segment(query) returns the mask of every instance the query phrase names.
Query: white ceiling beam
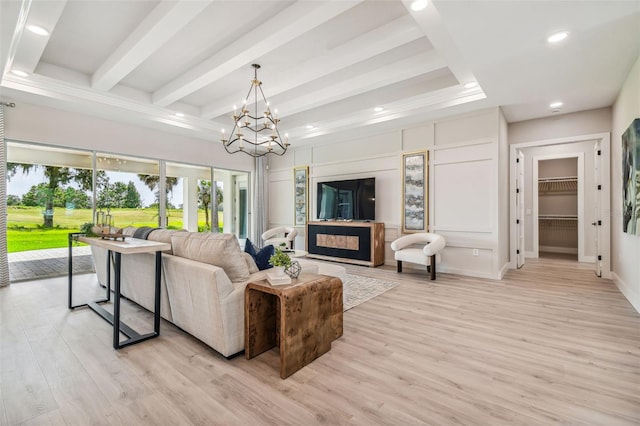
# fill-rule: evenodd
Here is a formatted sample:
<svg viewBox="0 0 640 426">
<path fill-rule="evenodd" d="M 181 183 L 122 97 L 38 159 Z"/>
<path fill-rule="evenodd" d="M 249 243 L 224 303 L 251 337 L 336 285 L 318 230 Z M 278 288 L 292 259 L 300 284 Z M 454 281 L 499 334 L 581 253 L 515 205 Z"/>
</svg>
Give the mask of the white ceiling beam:
<svg viewBox="0 0 640 426">
<path fill-rule="evenodd" d="M 126 39 L 93 74 L 92 81 L 92 87 L 99 90 L 108 91 L 161 47 L 196 16 L 212 3 L 209 1 L 186 1 L 164 0 L 155 7 L 151 12 Z"/>
<path fill-rule="evenodd" d="M 249 63 L 256 58 L 264 55 L 276 49 L 359 4 L 363 0 L 336 0 L 320 2 L 316 1 L 310 2 L 301 0 L 295 3 L 276 16 L 251 31 L 241 38 L 158 90 L 152 96 L 154 104 L 161 106 L 166 106 L 216 81 L 230 73 Z"/>
<path fill-rule="evenodd" d="M 400 82 L 424 74 L 446 67 L 446 63 L 433 50 L 424 56 L 414 56 L 376 69 L 330 86 L 326 86 L 319 90 L 307 93 L 288 102 L 276 105 L 281 116 L 288 116 L 327 104 L 351 97 Z"/>
<path fill-rule="evenodd" d="M 269 82 L 268 96 L 272 97 L 302 85 L 360 62 L 371 58 L 416 40 L 424 36 L 421 30 L 417 28 L 411 16 L 406 15 L 391 22 L 366 33 L 341 45 L 298 66 L 288 69 L 278 76 L 278 80 L 273 84 Z M 203 118 L 213 118 L 231 111 L 231 105 L 238 102 L 237 96 L 221 99 L 202 108 Z"/>
<path fill-rule="evenodd" d="M 101 116 L 117 111 L 116 115 L 121 116 L 123 111 L 128 119 L 144 121 L 153 121 L 157 123 L 169 124 L 173 126 L 198 133 L 208 132 L 216 135 L 223 124 L 193 116 L 177 117 L 174 112 L 151 104 L 147 102 L 133 100 L 107 92 L 93 90 L 88 85 L 84 86 L 37 74 L 24 78 L 8 74 L 3 79 L 2 88 L 12 89 L 23 93 L 27 93 L 73 105 L 82 105 L 86 112 L 90 110 Z"/>
<path fill-rule="evenodd" d="M 468 83 L 476 80 L 472 72 L 468 67 L 454 41 L 445 26 L 443 20 L 436 8 L 433 1 L 429 1 L 426 8 L 420 11 L 412 11 L 411 6 L 412 0 L 403 0 L 403 3 L 420 28 L 436 49 L 447 63 L 452 73 L 461 84 Z"/>
<path fill-rule="evenodd" d="M 50 39 L 50 35 L 42 35 L 34 34 L 25 28 L 30 25 L 38 25 L 52 34 L 59 20 L 63 10 L 66 4 L 66 0 L 56 0 L 54 1 L 46 1 L 36 2 L 26 1 L 23 3 L 21 20 L 19 22 L 13 35 L 11 50 L 13 57 L 8 59 L 7 63 L 12 69 L 26 72 L 32 74 L 36 68 Z"/>
<path fill-rule="evenodd" d="M 403 99 L 385 105 L 385 113 L 373 114 L 368 108 L 350 115 L 326 122 L 316 123 L 316 129 L 310 132 L 305 126 L 289 129 L 290 140 L 301 140 L 329 134 L 353 128 L 368 126 L 418 115 L 437 110 L 481 100 L 487 97 L 479 87 L 471 89 L 464 89 L 461 84 L 449 87 Z"/>
</svg>

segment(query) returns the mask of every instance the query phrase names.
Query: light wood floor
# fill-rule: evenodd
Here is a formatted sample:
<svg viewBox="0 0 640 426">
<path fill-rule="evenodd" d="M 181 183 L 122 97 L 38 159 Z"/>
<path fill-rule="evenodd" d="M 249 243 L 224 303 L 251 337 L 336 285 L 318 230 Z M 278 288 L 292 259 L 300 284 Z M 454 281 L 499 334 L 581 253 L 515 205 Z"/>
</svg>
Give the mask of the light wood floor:
<svg viewBox="0 0 640 426">
<path fill-rule="evenodd" d="M 416 271 L 398 275 L 391 266 L 375 269 L 348 266 L 349 272 L 401 282 L 398 287 L 345 313 L 344 336 L 333 343 L 332 350 L 286 380 L 279 379 L 277 351 L 273 350 L 247 362 L 242 356 L 227 360 L 183 332 L 163 321 L 160 337 L 116 352 L 111 347 L 111 327 L 90 310 L 66 310 L 66 279 L 19 283 L 0 289 L 0 424 L 7 424 L 204 425 L 316 424 L 391 425 L 433 424 L 438 425 L 543 425 L 555 423 L 578 425 L 640 425 L 640 318 L 611 281 L 596 278 L 588 266 L 561 259 L 529 260 L 523 270 L 509 272 L 503 282 L 440 274 L 434 283 Z M 150 315 L 129 305 L 124 313 L 134 327 L 149 325 Z M 88 276 L 76 280 L 77 287 L 95 289 Z"/>
</svg>

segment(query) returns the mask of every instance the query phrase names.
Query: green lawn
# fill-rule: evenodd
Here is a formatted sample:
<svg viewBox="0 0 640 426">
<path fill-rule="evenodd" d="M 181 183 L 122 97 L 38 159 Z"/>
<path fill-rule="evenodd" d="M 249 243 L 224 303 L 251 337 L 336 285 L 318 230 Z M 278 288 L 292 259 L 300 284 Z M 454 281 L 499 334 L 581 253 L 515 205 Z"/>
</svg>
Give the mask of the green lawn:
<svg viewBox="0 0 640 426">
<path fill-rule="evenodd" d="M 81 209 L 67 210 L 63 208 L 55 208 L 54 213 L 54 228 L 50 229 L 41 228 L 43 221 L 41 207 L 8 206 L 7 225 L 8 253 L 23 251 L 52 248 L 68 247 L 68 232 L 78 232 L 83 224 L 92 221 L 92 211 L 88 209 Z M 138 226 L 157 226 L 158 220 L 158 212 L 154 209 L 113 209 L 109 212 L 113 215 L 115 227 Z M 182 209 L 170 209 L 167 211 L 169 218 L 169 228 L 178 229 L 183 228 Z M 200 228 L 205 226 L 205 213 L 201 210 L 198 219 Z M 222 226 L 222 212 L 218 212 L 220 228 Z"/>
</svg>

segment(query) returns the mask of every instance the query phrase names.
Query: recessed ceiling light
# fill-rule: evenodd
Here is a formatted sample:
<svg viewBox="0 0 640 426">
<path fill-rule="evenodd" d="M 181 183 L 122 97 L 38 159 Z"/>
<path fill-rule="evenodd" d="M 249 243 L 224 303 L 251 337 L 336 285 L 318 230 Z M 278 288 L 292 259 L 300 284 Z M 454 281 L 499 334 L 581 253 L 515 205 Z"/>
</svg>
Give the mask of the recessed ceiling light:
<svg viewBox="0 0 640 426">
<path fill-rule="evenodd" d="M 463 85 L 465 86 L 462 86 L 466 89 L 470 89 L 475 87 L 479 84 L 476 82 L 469 82 Z"/>
<path fill-rule="evenodd" d="M 377 106 L 379 107 L 375 107 L 374 110 L 376 112 L 381 112 L 385 109 L 383 107 Z"/>
<path fill-rule="evenodd" d="M 27 77 L 30 75 L 26 72 L 21 70 L 12 70 L 11 73 L 17 76 L 22 77 Z"/>
<path fill-rule="evenodd" d="M 563 106 L 563 102 L 559 101 L 556 101 L 549 104 L 549 106 L 550 108 L 555 109 L 559 108 Z"/>
<path fill-rule="evenodd" d="M 31 32 L 38 35 L 43 36 L 48 36 L 50 35 L 49 31 L 42 27 L 37 25 L 27 25 L 26 28 Z"/>
<path fill-rule="evenodd" d="M 568 37 L 568 31 L 562 31 L 553 34 L 546 39 L 550 43 L 556 43 L 561 41 Z"/>
<path fill-rule="evenodd" d="M 178 117 L 184 117 L 184 113 L 178 112 L 177 112 L 174 114 Z"/>
<path fill-rule="evenodd" d="M 312 125 L 307 125 L 306 128 L 308 129 L 312 129 L 315 127 Z"/>
<path fill-rule="evenodd" d="M 427 4 L 427 0 L 414 0 L 411 4 L 411 9 L 414 11 L 420 11 L 426 8 Z"/>
</svg>

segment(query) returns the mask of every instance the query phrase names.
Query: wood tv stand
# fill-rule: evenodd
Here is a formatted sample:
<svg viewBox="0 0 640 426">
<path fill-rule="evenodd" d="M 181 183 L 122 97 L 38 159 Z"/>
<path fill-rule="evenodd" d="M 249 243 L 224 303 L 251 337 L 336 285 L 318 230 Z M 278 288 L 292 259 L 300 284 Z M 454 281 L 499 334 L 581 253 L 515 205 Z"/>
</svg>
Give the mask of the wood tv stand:
<svg viewBox="0 0 640 426">
<path fill-rule="evenodd" d="M 369 266 L 374 267 L 384 264 L 385 253 L 384 240 L 384 222 L 331 221 L 320 221 L 316 222 L 309 222 L 307 226 L 307 257 Z"/>
</svg>

